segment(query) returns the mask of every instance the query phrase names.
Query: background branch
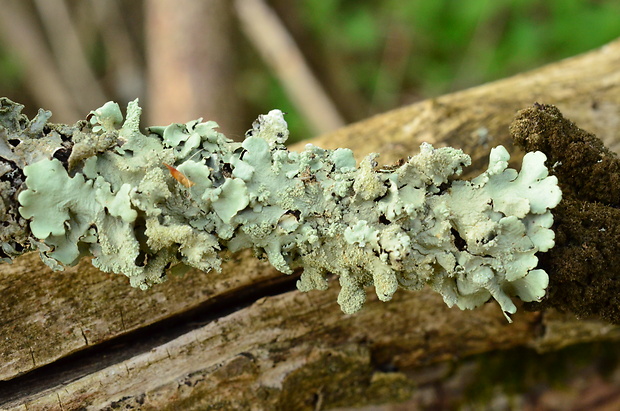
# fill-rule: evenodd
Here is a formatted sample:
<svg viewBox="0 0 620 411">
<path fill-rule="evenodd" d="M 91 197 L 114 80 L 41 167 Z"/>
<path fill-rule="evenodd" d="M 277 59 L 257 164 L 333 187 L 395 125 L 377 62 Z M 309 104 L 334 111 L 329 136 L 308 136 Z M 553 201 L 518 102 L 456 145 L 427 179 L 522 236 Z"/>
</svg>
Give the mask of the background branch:
<svg viewBox="0 0 620 411">
<path fill-rule="evenodd" d="M 97 78 L 90 65 L 67 6 L 63 0 L 35 0 L 34 3 L 41 17 L 41 21 L 49 39 L 52 53 L 57 67 L 63 78 L 63 82 L 71 92 L 72 97 L 78 104 L 81 113 L 86 112 L 92 107 L 98 107 L 107 101 L 105 94 Z M 83 90 L 88 90 L 87 94 Z"/>
<path fill-rule="evenodd" d="M 315 133 L 323 133 L 342 127 L 345 123 L 339 114 L 338 110 L 324 90 L 322 85 L 316 78 L 307 64 L 301 52 L 274 12 L 261 0 L 236 0 L 235 4 L 237 13 L 247 37 L 260 53 L 266 63 L 270 65 L 284 86 L 291 99 L 306 119 Z"/>
<path fill-rule="evenodd" d="M 20 58 L 26 76 L 29 80 L 27 84 L 29 92 L 33 94 L 42 105 L 55 108 L 55 120 L 62 122 L 71 122 L 80 116 L 80 112 L 66 85 L 50 51 L 45 46 L 45 40 L 33 16 L 28 12 L 25 4 L 21 1 L 8 0 L 3 3 L 3 9 L 0 15 L 0 30 L 7 46 Z"/>
</svg>

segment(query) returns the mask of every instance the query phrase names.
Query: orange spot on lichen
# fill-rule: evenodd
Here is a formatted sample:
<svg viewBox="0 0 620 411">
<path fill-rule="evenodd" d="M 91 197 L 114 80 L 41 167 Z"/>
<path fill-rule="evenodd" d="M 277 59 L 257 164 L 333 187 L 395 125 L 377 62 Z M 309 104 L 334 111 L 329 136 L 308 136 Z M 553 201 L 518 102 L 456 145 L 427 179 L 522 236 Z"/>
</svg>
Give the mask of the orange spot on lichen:
<svg viewBox="0 0 620 411">
<path fill-rule="evenodd" d="M 173 178 L 179 182 L 181 184 L 187 188 L 189 188 L 196 184 L 188 178 L 182 173 L 175 168 L 165 163 L 163 163 L 168 169 Z"/>
</svg>

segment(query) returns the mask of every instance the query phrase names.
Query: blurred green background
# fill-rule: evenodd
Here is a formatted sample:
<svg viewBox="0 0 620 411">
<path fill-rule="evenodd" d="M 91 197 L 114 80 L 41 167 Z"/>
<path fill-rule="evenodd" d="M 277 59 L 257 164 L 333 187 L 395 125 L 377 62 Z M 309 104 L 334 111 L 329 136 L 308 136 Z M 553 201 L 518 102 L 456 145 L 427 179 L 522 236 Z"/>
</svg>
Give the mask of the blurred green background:
<svg viewBox="0 0 620 411">
<path fill-rule="evenodd" d="M 122 103 L 139 96 L 149 124 L 164 124 L 202 117 L 217 120 L 225 133 L 240 139 L 257 115 L 278 107 L 287 113 L 293 141 L 308 138 L 334 127 L 424 99 L 495 80 L 593 49 L 620 36 L 620 2 L 616 0 L 520 0 L 504 1 L 482 0 L 427 0 L 399 1 L 307 0 L 295 2 L 280 0 L 147 0 L 135 1 L 105 0 L 2 0 L 0 12 L 0 94 L 27 105 L 27 113 L 32 116 L 40 106 L 53 111 L 55 122 L 74 122 L 109 99 Z M 249 33 L 248 25 L 266 28 L 280 25 L 299 50 L 302 64 L 318 83 L 308 83 L 306 90 L 321 89 L 326 104 L 306 101 L 304 97 L 292 97 L 291 89 L 304 86 L 307 78 L 286 74 L 297 67 L 286 51 L 260 51 L 278 42 Z M 336 113 L 335 121 L 323 123 L 310 115 L 322 109 Z M 276 19 L 276 24 L 251 8 L 260 6 Z M 252 17 L 243 19 L 244 10 Z M 64 98 L 50 98 L 64 93 Z"/>
</svg>

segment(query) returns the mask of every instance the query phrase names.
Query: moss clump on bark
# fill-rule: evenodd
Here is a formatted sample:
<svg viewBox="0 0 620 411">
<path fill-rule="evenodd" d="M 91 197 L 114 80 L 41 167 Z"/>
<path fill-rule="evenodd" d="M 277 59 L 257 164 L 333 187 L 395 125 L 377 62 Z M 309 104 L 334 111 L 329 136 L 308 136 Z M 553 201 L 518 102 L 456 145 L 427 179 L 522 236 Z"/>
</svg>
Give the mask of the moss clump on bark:
<svg viewBox="0 0 620 411">
<path fill-rule="evenodd" d="M 556 245 L 549 253 L 541 254 L 539 266 L 549 273 L 550 281 L 547 296 L 541 303 L 527 303 L 525 308 L 534 310 L 551 307 L 575 313 L 579 317 L 597 316 L 615 324 L 620 324 L 620 254 L 618 250 L 620 239 L 620 160 L 616 154 L 607 149 L 596 136 L 578 128 L 575 124 L 565 118 L 555 106 L 537 104 L 519 112 L 510 129 L 516 144 L 528 151 L 543 151 L 547 156 L 547 164 L 551 173 L 557 176 L 564 197 L 556 209 L 554 229 L 556 236 Z"/>
</svg>

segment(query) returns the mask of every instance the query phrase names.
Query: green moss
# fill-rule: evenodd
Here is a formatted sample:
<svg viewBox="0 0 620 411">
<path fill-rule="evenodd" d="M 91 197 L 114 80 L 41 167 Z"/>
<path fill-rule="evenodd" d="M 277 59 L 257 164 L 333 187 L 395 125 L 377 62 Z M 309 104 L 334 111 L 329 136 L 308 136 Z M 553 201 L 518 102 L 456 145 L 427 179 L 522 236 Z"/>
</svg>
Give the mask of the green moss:
<svg viewBox="0 0 620 411">
<path fill-rule="evenodd" d="M 620 160 L 615 153 L 609 151 L 597 137 L 579 128 L 563 117 L 556 107 L 545 105 L 536 105 L 519 113 L 511 127 L 515 142 L 529 151 L 538 150 L 546 153 L 551 173 L 557 176 L 565 198 L 557 208 L 554 229 L 556 236 L 556 246 L 548 253 L 541 256 L 540 266 L 550 274 L 549 290 L 546 298 L 540 303 L 527 304 L 526 309 L 537 310 L 548 306 L 575 313 L 579 317 L 600 317 L 613 323 L 620 324 L 620 254 L 618 250 L 620 238 Z"/>
<path fill-rule="evenodd" d="M 307 362 L 304 366 L 288 374 L 282 383 L 281 394 L 276 409 L 281 410 L 315 410 L 318 404 L 324 409 L 339 407 L 350 407 L 373 404 L 392 403 L 402 402 L 410 398 L 414 389 L 414 383 L 403 374 L 397 372 L 391 373 L 379 372 L 372 369 L 368 349 L 358 345 L 345 346 L 337 351 L 316 349 L 306 355 Z"/>
<path fill-rule="evenodd" d="M 473 382 L 466 387 L 463 403 L 474 407 L 486 404 L 500 392 L 508 395 L 521 397 L 529 392 L 534 394 L 542 389 L 562 389 L 568 387 L 573 377 L 585 371 L 596 373 L 603 376 L 611 377 L 610 373 L 620 364 L 620 352 L 616 344 L 610 343 L 596 343 L 575 345 L 561 350 L 542 354 L 530 349 L 522 347 L 511 350 L 485 354 L 475 357 L 471 360 L 475 365 L 476 372 L 468 378 Z"/>
</svg>

